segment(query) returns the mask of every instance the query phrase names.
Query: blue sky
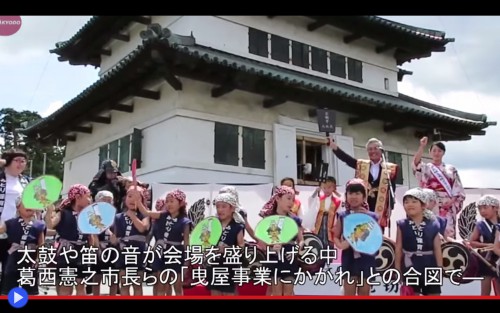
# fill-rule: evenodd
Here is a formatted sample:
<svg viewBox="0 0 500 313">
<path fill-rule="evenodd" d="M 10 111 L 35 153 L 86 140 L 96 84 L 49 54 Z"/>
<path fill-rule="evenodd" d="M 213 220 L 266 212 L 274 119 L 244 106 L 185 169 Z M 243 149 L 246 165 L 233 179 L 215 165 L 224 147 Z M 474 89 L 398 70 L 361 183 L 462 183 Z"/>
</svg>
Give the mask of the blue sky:
<svg viewBox="0 0 500 313">
<path fill-rule="evenodd" d="M 500 17 L 482 17 L 462 16 L 458 17 L 422 16 L 382 16 L 388 19 L 421 27 L 445 31 L 448 36 L 456 39 L 455 43 L 448 44 L 446 53 L 434 53 L 431 58 L 412 61 L 401 66 L 415 74 L 406 77 L 398 87 L 401 92 L 417 98 L 460 110 L 488 115 L 489 120 L 500 121 L 500 76 L 498 72 L 500 61 L 496 52 L 500 50 L 500 41 L 495 40 L 500 32 Z M 54 47 L 56 42 L 67 40 L 90 19 L 90 16 L 66 16 L 48 17 L 22 16 L 22 28 L 14 36 L 0 37 L 0 93 L 2 97 L 1 107 L 11 107 L 21 110 L 27 109 L 39 112 L 42 116 L 46 116 L 58 109 L 61 105 L 75 97 L 98 78 L 98 70 L 90 66 L 71 66 L 66 62 L 59 62 L 56 55 L 48 53 Z M 472 141 L 448 143 L 446 162 L 456 165 L 466 187 L 500 188 L 500 166 L 497 162 L 500 158 L 500 149 L 495 138 L 500 138 L 500 127 L 489 127 L 486 136 L 474 136 Z"/>
</svg>

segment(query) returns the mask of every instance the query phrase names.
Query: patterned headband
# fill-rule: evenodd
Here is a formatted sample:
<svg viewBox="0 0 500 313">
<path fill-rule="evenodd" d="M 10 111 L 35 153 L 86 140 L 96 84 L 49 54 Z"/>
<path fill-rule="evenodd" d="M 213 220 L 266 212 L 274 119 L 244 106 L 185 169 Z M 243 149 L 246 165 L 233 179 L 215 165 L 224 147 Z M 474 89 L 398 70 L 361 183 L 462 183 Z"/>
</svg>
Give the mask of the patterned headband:
<svg viewBox="0 0 500 313">
<path fill-rule="evenodd" d="M 437 199 L 436 195 L 434 191 L 434 190 L 426 188 L 421 189 L 424 191 L 427 197 L 427 201 L 425 202 L 430 203 L 432 201 L 436 201 Z"/>
<path fill-rule="evenodd" d="M 406 191 L 403 197 L 403 199 L 408 196 L 410 196 L 415 198 L 421 201 L 422 203 L 427 204 L 429 201 L 429 195 L 426 191 L 421 188 L 420 188 L 416 187 L 418 188 L 413 188 Z"/>
<path fill-rule="evenodd" d="M 165 206 L 166 202 L 165 199 L 159 198 L 156 202 L 155 207 L 156 211 L 161 212 Z"/>
<path fill-rule="evenodd" d="M 366 200 L 367 198 L 367 187 L 365 181 L 361 179 L 357 178 L 352 178 L 354 179 L 350 179 L 346 184 L 345 208 L 348 210 L 349 210 L 351 206 L 347 200 L 347 191 L 350 186 L 358 185 L 363 187 L 365 191 L 365 197 L 362 207 L 366 209 L 369 209 L 369 206 Z"/>
<path fill-rule="evenodd" d="M 483 195 L 477 202 L 477 206 L 487 206 L 500 207 L 500 203 L 499 199 L 492 195 Z"/>
<path fill-rule="evenodd" d="M 235 187 L 231 186 L 224 186 L 219 190 L 219 194 L 222 194 L 227 193 L 232 195 L 236 201 L 236 208 L 241 208 L 241 204 L 239 202 L 239 197 L 238 192 Z"/>
<path fill-rule="evenodd" d="M 346 188 L 352 185 L 362 185 L 366 190 L 366 182 L 365 184 L 364 180 L 357 178 L 352 178 L 354 179 L 350 179 L 346 184 Z"/>
<path fill-rule="evenodd" d="M 185 204 L 186 200 L 186 194 L 182 191 L 179 189 L 174 189 L 166 195 L 166 198 L 171 197 L 179 201 L 180 203 Z"/>
<path fill-rule="evenodd" d="M 272 214 L 273 208 L 279 198 L 285 195 L 291 195 L 295 196 L 295 191 L 293 188 L 286 186 L 280 186 L 275 189 L 275 192 L 268 202 L 264 205 L 259 214 L 259 216 L 264 217 L 268 216 Z"/>
<path fill-rule="evenodd" d="M 76 184 L 72 186 L 71 186 L 68 192 L 68 197 L 64 200 L 61 203 L 59 208 L 61 209 L 66 207 L 70 205 L 72 201 L 73 201 L 79 196 L 85 195 L 86 194 L 90 194 L 90 192 L 89 188 L 84 185 L 80 184 Z"/>
<path fill-rule="evenodd" d="M 226 203 L 230 205 L 234 208 L 236 208 L 238 207 L 238 203 L 236 198 L 232 194 L 228 193 L 221 193 L 217 195 L 214 200 L 215 203 L 221 202 Z"/>
</svg>

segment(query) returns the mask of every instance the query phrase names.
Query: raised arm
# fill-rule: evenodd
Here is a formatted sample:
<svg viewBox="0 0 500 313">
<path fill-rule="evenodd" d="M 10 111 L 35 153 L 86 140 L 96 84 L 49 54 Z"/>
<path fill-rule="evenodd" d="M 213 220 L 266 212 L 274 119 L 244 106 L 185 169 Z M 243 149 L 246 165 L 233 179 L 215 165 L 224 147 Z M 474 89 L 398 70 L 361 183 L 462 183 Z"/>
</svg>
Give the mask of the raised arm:
<svg viewBox="0 0 500 313">
<path fill-rule="evenodd" d="M 160 212 L 152 211 L 147 209 L 142 202 L 143 201 L 138 201 L 137 203 L 137 207 L 141 213 L 153 219 L 159 219 L 162 213 L 164 213 L 165 212 Z"/>
<path fill-rule="evenodd" d="M 55 230 L 61 219 L 61 212 L 63 211 L 56 212 L 54 216 L 55 207 L 51 204 L 47 209 L 44 219 L 47 228 Z"/>
<path fill-rule="evenodd" d="M 333 140 L 330 140 L 330 147 L 337 158 L 344 162 L 345 164 L 354 169 L 356 169 L 357 165 L 357 160 L 340 149 L 337 145 Z"/>
<path fill-rule="evenodd" d="M 150 218 L 148 217 L 144 217 L 143 219 L 139 219 L 139 218 L 135 213 L 135 212 L 131 210 L 127 210 L 126 213 L 128 215 L 131 220 L 134 226 L 140 233 L 144 233 L 145 232 L 149 229 L 150 223 Z"/>
<path fill-rule="evenodd" d="M 418 149 L 413 159 L 412 168 L 414 173 L 419 170 L 422 157 L 424 153 L 424 150 L 428 142 L 428 137 L 424 137 L 420 140 L 420 144 Z"/>
</svg>

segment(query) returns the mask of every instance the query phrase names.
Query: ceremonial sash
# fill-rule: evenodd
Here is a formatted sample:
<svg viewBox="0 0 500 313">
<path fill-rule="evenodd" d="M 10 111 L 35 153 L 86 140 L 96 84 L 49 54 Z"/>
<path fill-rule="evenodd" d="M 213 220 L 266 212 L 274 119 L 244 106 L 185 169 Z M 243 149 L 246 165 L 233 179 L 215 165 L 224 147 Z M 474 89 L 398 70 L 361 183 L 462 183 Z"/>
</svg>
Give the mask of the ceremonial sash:
<svg viewBox="0 0 500 313">
<path fill-rule="evenodd" d="M 387 205 L 389 197 L 388 195 L 389 187 L 388 175 L 392 178 L 396 172 L 397 165 L 396 164 L 385 162 L 387 163 L 381 162 L 381 171 L 380 175 L 379 184 L 377 188 L 377 197 L 375 207 L 375 213 L 379 214 L 379 216 L 383 216 L 383 214 Z M 370 174 L 370 168 L 371 160 L 358 160 L 357 165 L 356 173 L 356 177 L 363 180 L 368 187 L 368 188 L 372 188 L 375 186 L 370 186 L 368 179 Z M 385 169 L 387 166 L 387 172 Z M 381 221 L 384 219 L 380 219 Z"/>
<path fill-rule="evenodd" d="M 431 172 L 445 190 L 451 199 L 453 197 L 452 192 L 452 188 L 448 180 L 445 176 L 443 172 L 437 167 L 433 164 L 430 164 L 430 170 Z"/>
<path fill-rule="evenodd" d="M 342 200 L 332 195 L 331 198 L 331 202 L 330 207 L 328 211 L 328 217 L 327 228 L 328 240 L 333 242 L 333 228 L 337 209 L 340 207 Z M 319 210 L 316 217 L 314 233 L 318 236 L 322 224 L 322 220 L 324 215 L 325 209 L 325 201 L 326 197 L 320 197 L 320 205 Z"/>
</svg>

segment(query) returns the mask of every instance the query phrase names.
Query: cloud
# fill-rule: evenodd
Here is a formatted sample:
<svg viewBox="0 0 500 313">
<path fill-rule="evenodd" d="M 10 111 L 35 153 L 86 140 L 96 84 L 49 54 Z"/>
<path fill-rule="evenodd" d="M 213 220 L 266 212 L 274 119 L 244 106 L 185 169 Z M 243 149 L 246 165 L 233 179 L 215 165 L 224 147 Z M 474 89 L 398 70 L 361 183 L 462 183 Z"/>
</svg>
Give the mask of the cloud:
<svg viewBox="0 0 500 313">
<path fill-rule="evenodd" d="M 5 64 L 18 64 L 26 62 L 34 58 L 49 58 L 49 50 L 55 48 L 55 43 L 67 40 L 90 19 L 90 16 L 21 16 L 22 20 L 22 25 L 19 31 L 12 36 L 0 37 L 0 65 Z"/>
<path fill-rule="evenodd" d="M 497 143 L 500 136 L 500 127 L 496 126 L 491 126 L 486 129 L 486 136 L 472 136 L 472 140 L 468 141 L 452 142 L 446 143 L 447 151 L 446 150 L 445 162 L 456 166 L 462 179 L 463 184 L 468 187 L 489 188 L 500 188 L 500 182 L 497 177 L 500 177 L 500 166 L 498 162 L 500 159 L 500 150 Z M 409 81 L 405 81 L 399 85 L 399 92 L 433 103 L 447 107 L 473 113 L 486 114 L 491 121 L 500 121 L 500 109 L 497 105 L 500 101 L 500 96 L 495 96 L 480 94 L 470 91 L 452 91 L 438 94 L 427 89 L 421 86 L 418 86 Z M 415 142 L 416 148 L 419 142 Z"/>
<path fill-rule="evenodd" d="M 42 112 L 39 114 L 44 118 L 48 116 L 56 111 L 64 105 L 63 101 L 56 101 L 51 103 L 50 103 L 46 109 Z"/>
<path fill-rule="evenodd" d="M 411 80 L 417 81 L 423 85 L 431 88 L 435 93 L 439 93 L 463 89 L 479 93 L 486 93 L 500 96 L 500 78 L 496 69 L 500 68 L 500 58 L 492 57 L 495 51 L 500 51 L 500 41 L 494 39 L 500 31 L 499 17 L 479 16 L 397 16 L 385 17 L 391 20 L 416 26 L 438 30 L 445 31 L 447 38 L 455 38 L 455 42 L 446 44 L 446 52 L 433 52 L 432 57 L 413 61 L 405 64 L 401 67 L 415 72 Z"/>
</svg>

